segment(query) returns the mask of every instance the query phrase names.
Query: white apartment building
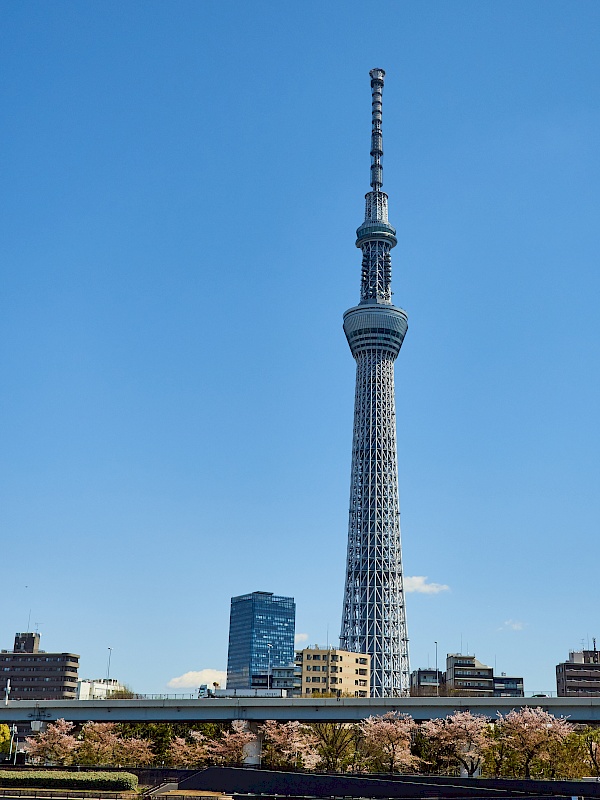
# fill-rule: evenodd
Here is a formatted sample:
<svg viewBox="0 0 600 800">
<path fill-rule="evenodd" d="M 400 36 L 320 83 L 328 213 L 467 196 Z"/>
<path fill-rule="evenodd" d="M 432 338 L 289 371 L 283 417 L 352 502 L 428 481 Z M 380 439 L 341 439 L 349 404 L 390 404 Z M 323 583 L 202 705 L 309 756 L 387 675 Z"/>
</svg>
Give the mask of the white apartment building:
<svg viewBox="0 0 600 800">
<path fill-rule="evenodd" d="M 115 679 L 84 679 L 77 682 L 77 700 L 102 700 L 106 699 L 116 692 L 126 690 L 125 686 Z"/>
</svg>

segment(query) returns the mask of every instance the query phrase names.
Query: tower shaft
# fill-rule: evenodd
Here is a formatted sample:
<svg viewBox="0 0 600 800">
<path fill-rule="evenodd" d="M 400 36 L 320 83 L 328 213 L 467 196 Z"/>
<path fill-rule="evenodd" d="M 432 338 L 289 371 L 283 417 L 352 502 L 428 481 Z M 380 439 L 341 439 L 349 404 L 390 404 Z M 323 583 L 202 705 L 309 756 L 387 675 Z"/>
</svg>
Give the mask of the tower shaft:
<svg viewBox="0 0 600 800">
<path fill-rule="evenodd" d="M 383 155 L 381 119 L 384 70 L 375 69 L 370 72 L 372 89 L 371 190 L 366 196 L 365 220 L 357 232 L 357 245 L 363 252 L 360 304 L 344 314 L 344 331 L 357 364 L 346 579 L 340 645 L 347 650 L 370 653 L 372 660 L 371 692 L 374 697 L 399 696 L 408 693 L 409 681 L 408 643 L 402 571 L 394 383 L 394 365 L 407 329 L 407 314 L 391 304 L 391 250 L 397 242 L 395 229 L 388 222 L 388 197 L 381 189 L 383 178 L 381 159 Z"/>
</svg>

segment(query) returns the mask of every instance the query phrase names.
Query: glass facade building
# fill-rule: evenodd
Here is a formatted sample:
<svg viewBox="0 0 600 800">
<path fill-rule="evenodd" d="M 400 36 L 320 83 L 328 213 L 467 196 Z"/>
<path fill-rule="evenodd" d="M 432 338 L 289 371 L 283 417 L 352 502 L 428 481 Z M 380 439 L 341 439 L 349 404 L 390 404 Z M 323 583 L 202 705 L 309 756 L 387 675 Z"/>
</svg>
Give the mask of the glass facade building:
<svg viewBox="0 0 600 800">
<path fill-rule="evenodd" d="M 293 598 L 280 596 L 265 592 L 252 593 L 232 598 L 231 603 L 227 673 L 227 689 L 262 688 L 269 688 L 271 684 L 270 678 L 274 667 L 287 666 L 294 662 L 295 603 Z"/>
</svg>

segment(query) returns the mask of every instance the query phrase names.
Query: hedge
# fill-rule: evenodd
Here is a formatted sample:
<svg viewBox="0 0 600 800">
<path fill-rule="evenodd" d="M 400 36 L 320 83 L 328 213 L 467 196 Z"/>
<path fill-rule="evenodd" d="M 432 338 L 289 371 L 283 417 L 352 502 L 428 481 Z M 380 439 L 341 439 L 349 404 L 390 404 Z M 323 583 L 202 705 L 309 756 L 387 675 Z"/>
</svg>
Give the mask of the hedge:
<svg viewBox="0 0 600 800">
<path fill-rule="evenodd" d="M 0 773 L 0 787 L 4 788 L 15 787 L 34 787 L 50 789 L 91 789 L 115 791 L 125 791 L 136 790 L 138 783 L 138 779 L 136 775 L 126 772 L 89 772 L 81 773 L 50 770 L 2 771 Z"/>
</svg>

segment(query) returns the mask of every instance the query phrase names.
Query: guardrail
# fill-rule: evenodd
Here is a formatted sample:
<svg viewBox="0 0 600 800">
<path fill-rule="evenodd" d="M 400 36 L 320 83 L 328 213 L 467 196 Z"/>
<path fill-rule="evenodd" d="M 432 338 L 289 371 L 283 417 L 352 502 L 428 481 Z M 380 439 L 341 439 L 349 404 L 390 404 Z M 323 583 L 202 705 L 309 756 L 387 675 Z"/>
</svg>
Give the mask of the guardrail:
<svg viewBox="0 0 600 800">
<path fill-rule="evenodd" d="M 100 700 L 168 700 L 225 699 L 231 699 L 231 697 L 217 696 L 212 695 L 208 697 L 194 693 L 164 694 L 157 693 L 151 694 L 133 693 L 129 696 L 115 698 L 110 695 L 102 698 L 87 698 L 77 701 L 82 703 L 89 702 L 96 702 Z M 558 695 L 555 690 L 536 690 L 525 692 L 524 696 L 530 698 L 552 698 Z M 467 697 L 473 697 L 477 695 L 474 693 L 463 696 Z M 461 695 L 450 695 L 457 698 Z"/>
<path fill-rule="evenodd" d="M 120 800 L 133 794 L 129 792 L 120 793 L 112 792 L 97 792 L 93 790 L 84 791 L 60 790 L 48 790 L 32 787 L 28 789 L 14 789 L 10 788 L 4 789 L 0 789 L 0 797 L 11 798 L 46 798 L 60 800 L 68 800 L 78 798 L 86 798 L 89 800 Z"/>
</svg>

